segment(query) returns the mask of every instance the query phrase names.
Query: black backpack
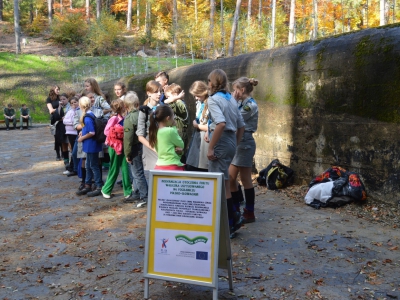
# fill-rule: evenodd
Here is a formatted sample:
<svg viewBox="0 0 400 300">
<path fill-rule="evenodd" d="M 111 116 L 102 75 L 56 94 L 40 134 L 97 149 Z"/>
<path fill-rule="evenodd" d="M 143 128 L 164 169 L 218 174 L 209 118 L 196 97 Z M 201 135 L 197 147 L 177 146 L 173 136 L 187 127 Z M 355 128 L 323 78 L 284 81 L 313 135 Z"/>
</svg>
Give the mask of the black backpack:
<svg viewBox="0 0 400 300">
<path fill-rule="evenodd" d="M 108 121 L 108 120 L 103 117 L 99 118 L 98 118 L 91 114 L 86 114 L 85 117 L 89 117 L 90 118 L 94 121 L 95 127 L 95 134 L 94 139 L 99 143 L 105 143 L 106 139 L 106 135 L 104 134 L 104 130 Z"/>
<path fill-rule="evenodd" d="M 267 167 L 259 172 L 259 176 L 257 179 L 258 184 L 266 186 L 271 190 L 280 189 L 285 187 L 293 181 L 294 171 L 288 167 L 280 163 L 278 159 L 274 159 Z"/>
</svg>

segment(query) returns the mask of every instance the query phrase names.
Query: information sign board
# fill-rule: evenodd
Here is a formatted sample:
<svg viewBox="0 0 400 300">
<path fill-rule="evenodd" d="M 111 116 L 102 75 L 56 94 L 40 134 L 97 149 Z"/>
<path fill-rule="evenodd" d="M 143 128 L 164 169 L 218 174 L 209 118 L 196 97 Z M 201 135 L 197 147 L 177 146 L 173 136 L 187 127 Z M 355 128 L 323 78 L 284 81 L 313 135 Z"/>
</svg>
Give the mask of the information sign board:
<svg viewBox="0 0 400 300">
<path fill-rule="evenodd" d="M 149 194 L 147 218 L 145 262 L 144 270 L 145 284 L 145 298 L 148 299 L 148 279 L 150 278 L 202 285 L 214 288 L 214 296 L 216 300 L 218 285 L 218 279 L 217 272 L 218 266 L 228 269 L 230 280 L 230 287 L 232 287 L 231 264 L 231 257 L 228 227 L 225 223 L 227 219 L 226 202 L 221 205 L 221 199 L 225 200 L 225 193 L 223 173 L 185 172 L 162 171 L 154 170 L 149 173 Z M 222 236 L 225 241 L 220 241 Z"/>
</svg>

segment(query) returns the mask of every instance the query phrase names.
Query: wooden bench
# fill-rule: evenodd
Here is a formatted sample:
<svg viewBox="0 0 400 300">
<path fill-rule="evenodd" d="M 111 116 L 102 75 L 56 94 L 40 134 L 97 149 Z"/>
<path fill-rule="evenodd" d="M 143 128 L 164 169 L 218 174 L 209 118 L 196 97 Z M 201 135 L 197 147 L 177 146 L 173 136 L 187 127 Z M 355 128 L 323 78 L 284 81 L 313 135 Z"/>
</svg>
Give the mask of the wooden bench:
<svg viewBox="0 0 400 300">
<path fill-rule="evenodd" d="M 17 127 L 20 127 L 20 121 L 21 120 L 17 119 Z M 0 120 L 0 124 L 5 124 L 5 120 Z M 27 123 L 25 122 L 23 122 L 23 127 L 26 127 L 27 125 Z M 10 122 L 10 127 L 14 126 L 13 125 L 12 122 Z"/>
</svg>

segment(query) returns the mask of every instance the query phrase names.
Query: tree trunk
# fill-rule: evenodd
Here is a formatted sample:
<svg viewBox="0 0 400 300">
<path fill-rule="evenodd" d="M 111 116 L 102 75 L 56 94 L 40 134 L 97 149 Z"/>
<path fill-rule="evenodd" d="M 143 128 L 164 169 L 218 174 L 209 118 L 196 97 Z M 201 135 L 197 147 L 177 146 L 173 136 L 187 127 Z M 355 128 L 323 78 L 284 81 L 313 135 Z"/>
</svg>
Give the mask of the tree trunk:
<svg viewBox="0 0 400 300">
<path fill-rule="evenodd" d="M 262 0 L 259 0 L 258 15 L 258 26 L 261 27 L 262 23 Z"/>
<path fill-rule="evenodd" d="M 194 0 L 194 4 L 195 8 L 194 6 L 195 12 L 195 22 L 197 25 L 198 21 L 198 13 L 197 0 Z"/>
<path fill-rule="evenodd" d="M 14 0 L 14 27 L 15 31 L 16 49 L 16 53 L 17 55 L 21 53 L 20 36 L 20 27 L 19 20 L 20 18 L 19 13 L 19 9 L 18 0 Z"/>
<path fill-rule="evenodd" d="M 0 0 L 0 21 L 3 21 L 3 0 Z"/>
<path fill-rule="evenodd" d="M 85 4 L 86 8 L 86 17 L 89 22 L 90 16 L 90 4 L 89 0 L 86 0 Z"/>
<path fill-rule="evenodd" d="M 386 5 L 386 1 L 384 0 L 380 0 L 380 26 L 386 25 L 385 10 Z"/>
<path fill-rule="evenodd" d="M 224 13 L 223 4 L 223 0 L 220 0 L 220 7 L 221 13 L 220 17 L 221 27 L 221 43 L 222 49 L 221 54 L 225 54 L 225 38 L 224 21 Z"/>
<path fill-rule="evenodd" d="M 275 35 L 275 28 L 276 10 L 276 0 L 272 0 L 272 9 L 271 32 L 270 48 L 272 48 L 274 47 Z"/>
<path fill-rule="evenodd" d="M 73 5 L 72 0 L 70 0 L 70 9 L 73 9 Z"/>
<path fill-rule="evenodd" d="M 150 0 L 147 0 L 146 3 L 146 12 L 145 27 L 145 31 L 146 37 L 149 42 L 151 41 L 151 5 Z"/>
<path fill-rule="evenodd" d="M 101 0 L 96 0 L 96 18 L 98 19 L 100 18 L 101 10 Z"/>
<path fill-rule="evenodd" d="M 51 24 L 52 20 L 52 0 L 47 0 L 48 8 L 48 16 L 49 24 Z"/>
<path fill-rule="evenodd" d="M 229 44 L 228 55 L 228 57 L 230 57 L 234 55 L 234 49 L 236 37 L 236 34 L 238 25 L 240 10 L 241 4 L 241 0 L 237 0 L 236 2 L 236 6 L 234 16 L 231 33 Z"/>
<path fill-rule="evenodd" d="M 295 40 L 295 0 L 291 0 L 290 11 L 289 25 L 289 29 L 288 44 L 293 44 Z"/>
<path fill-rule="evenodd" d="M 176 38 L 177 33 L 178 17 L 177 0 L 173 0 L 173 15 L 172 13 L 173 21 L 173 44 L 176 45 L 177 45 L 177 36 Z"/>
<path fill-rule="evenodd" d="M 140 26 L 140 2 L 141 1 L 137 0 L 137 21 L 136 19 L 137 23 L 137 30 L 139 30 Z"/>
<path fill-rule="evenodd" d="M 34 14 L 33 9 L 34 11 L 33 2 L 32 0 L 31 0 L 29 4 L 29 20 L 30 24 L 32 24 L 34 19 Z"/>
<path fill-rule="evenodd" d="M 313 25 L 312 39 L 317 39 L 318 37 L 318 13 L 317 4 L 317 0 L 313 0 Z"/>
<path fill-rule="evenodd" d="M 130 31 L 132 27 L 131 25 L 132 23 L 132 0 L 128 0 L 128 4 L 127 19 L 127 30 Z"/>
<path fill-rule="evenodd" d="M 251 19 L 251 12 L 252 4 L 252 0 L 248 0 L 248 5 L 247 20 L 249 26 Z"/>
<path fill-rule="evenodd" d="M 64 1 L 60 0 L 60 14 L 63 14 L 63 2 Z"/>
<path fill-rule="evenodd" d="M 210 0 L 210 26 L 209 30 L 210 46 L 210 50 L 213 50 L 214 46 L 214 24 L 215 6 L 215 0 Z"/>
</svg>

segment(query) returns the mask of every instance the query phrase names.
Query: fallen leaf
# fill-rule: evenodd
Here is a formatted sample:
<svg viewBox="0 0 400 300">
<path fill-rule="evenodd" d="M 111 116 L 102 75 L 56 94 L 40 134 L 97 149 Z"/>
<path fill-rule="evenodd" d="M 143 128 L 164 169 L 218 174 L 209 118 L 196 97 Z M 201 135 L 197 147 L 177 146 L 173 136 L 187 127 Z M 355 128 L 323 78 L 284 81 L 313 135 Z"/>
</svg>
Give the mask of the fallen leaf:
<svg viewBox="0 0 400 300">
<path fill-rule="evenodd" d="M 398 250 L 398 246 L 394 246 L 394 247 L 389 248 L 390 251 Z"/>
<path fill-rule="evenodd" d="M 106 274 L 99 274 L 101 275 L 97 275 L 97 279 L 101 279 L 106 277 L 110 275 Z"/>
</svg>

